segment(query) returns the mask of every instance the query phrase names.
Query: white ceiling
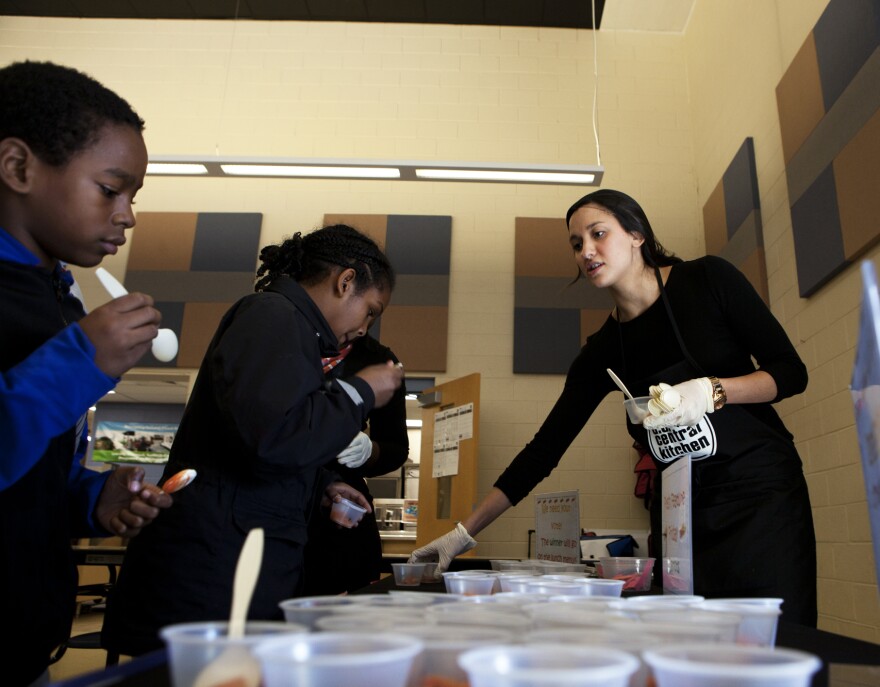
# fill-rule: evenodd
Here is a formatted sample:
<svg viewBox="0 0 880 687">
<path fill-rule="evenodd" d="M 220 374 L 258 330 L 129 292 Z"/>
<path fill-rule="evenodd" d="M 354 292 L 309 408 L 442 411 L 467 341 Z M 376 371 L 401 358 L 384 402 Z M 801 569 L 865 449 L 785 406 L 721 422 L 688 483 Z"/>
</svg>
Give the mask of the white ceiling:
<svg viewBox="0 0 880 687">
<path fill-rule="evenodd" d="M 681 33 L 685 30 L 696 0 L 606 0 L 600 26 L 602 30 L 647 31 Z"/>
</svg>

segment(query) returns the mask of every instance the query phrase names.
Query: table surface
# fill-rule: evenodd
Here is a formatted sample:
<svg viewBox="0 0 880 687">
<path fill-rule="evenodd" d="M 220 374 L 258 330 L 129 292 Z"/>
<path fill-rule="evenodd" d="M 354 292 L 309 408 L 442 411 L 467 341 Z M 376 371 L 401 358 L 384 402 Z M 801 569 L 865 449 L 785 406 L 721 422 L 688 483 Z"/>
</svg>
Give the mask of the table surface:
<svg viewBox="0 0 880 687">
<path fill-rule="evenodd" d="M 880 666 L 880 645 L 846 637 L 814 628 L 790 623 L 780 619 L 775 646 L 797 649 L 817 655 L 822 659 L 822 668 L 813 678 L 812 687 L 829 687 L 829 664 L 843 664 Z M 61 687 L 171 687 L 165 651 L 163 650 L 141 656 L 116 666 L 52 684 Z M 354 593 L 359 594 L 383 594 L 396 587 L 393 577 L 389 576 Z M 463 558 L 453 562 L 456 569 L 488 568 L 488 560 Z M 443 582 L 402 588 L 410 591 L 445 592 Z"/>
</svg>

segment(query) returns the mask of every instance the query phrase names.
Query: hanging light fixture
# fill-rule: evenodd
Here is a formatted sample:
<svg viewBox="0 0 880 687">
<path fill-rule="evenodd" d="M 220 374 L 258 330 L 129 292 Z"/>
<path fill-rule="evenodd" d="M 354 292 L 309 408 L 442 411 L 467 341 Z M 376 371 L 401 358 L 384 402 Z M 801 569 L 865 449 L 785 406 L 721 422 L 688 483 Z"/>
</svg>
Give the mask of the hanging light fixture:
<svg viewBox="0 0 880 687">
<path fill-rule="evenodd" d="M 597 119 L 598 81 L 598 61 L 595 0 L 592 0 L 592 15 L 594 58 L 594 91 L 592 117 L 597 159 L 597 165 L 581 165 L 395 160 L 251 157 L 219 157 L 219 140 L 216 156 L 157 155 L 150 157 L 146 174 L 156 176 L 242 177 L 427 181 L 600 186 L 604 173 L 600 156 Z M 228 62 L 218 123 L 218 139 L 226 99 L 230 66 Z M 234 29 L 228 57 L 230 62 L 235 33 Z M 235 18 L 237 22 L 239 0 L 237 0 Z"/>
<path fill-rule="evenodd" d="M 377 179 L 411 181 L 444 181 L 599 186 L 604 170 L 600 166 L 432 161 L 308 158 L 295 158 L 207 157 L 169 155 L 165 156 L 151 156 L 146 174 L 156 176 L 250 177 L 300 178 Z"/>
</svg>

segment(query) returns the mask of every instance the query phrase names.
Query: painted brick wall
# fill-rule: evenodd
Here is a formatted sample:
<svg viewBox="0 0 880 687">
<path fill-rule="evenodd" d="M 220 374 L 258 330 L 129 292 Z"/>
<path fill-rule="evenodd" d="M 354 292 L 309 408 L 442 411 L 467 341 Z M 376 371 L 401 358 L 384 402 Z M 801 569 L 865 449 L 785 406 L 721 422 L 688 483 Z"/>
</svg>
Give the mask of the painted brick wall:
<svg viewBox="0 0 880 687">
<path fill-rule="evenodd" d="M 810 383 L 805 393 L 783 402 L 777 407 L 796 440 L 810 488 L 818 546 L 820 628 L 880 643 L 880 603 L 875 576 L 869 523 L 849 386 L 857 334 L 861 287 L 857 265 L 845 270 L 808 299 L 799 297 L 795 252 L 775 88 L 827 5 L 827 0 L 785 1 L 743 4 L 729 0 L 719 2 L 698 1 L 685 37 L 690 82 L 696 171 L 702 204 L 745 137 L 753 136 L 762 215 L 771 307 L 785 327 L 809 369 Z M 880 251 L 873 249 L 866 257 L 877 262 Z"/>
</svg>

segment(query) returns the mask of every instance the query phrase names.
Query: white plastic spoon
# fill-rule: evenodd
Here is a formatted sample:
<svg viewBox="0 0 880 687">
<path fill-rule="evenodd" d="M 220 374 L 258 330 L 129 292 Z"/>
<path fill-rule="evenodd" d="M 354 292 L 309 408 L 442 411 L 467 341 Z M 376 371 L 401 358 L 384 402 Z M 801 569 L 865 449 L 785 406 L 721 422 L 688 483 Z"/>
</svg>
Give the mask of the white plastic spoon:
<svg viewBox="0 0 880 687">
<path fill-rule="evenodd" d="M 609 368 L 607 368 L 607 372 L 612 379 L 615 383 L 618 388 L 623 392 L 628 399 L 633 400 L 633 396 L 628 390 L 624 384 L 616 374 Z"/>
<path fill-rule="evenodd" d="M 160 328 L 156 337 L 152 343 L 152 353 L 157 360 L 164 362 L 170 362 L 178 353 L 178 338 L 172 329 Z M 111 274 L 104 268 L 100 267 L 94 272 L 101 283 L 112 298 L 118 298 L 128 293 L 124 286 Z"/>
<path fill-rule="evenodd" d="M 232 604 L 226 639 L 234 643 L 244 637 L 247 613 L 259 574 L 263 555 L 264 533 L 261 528 L 255 528 L 248 533 L 237 562 L 233 584 Z M 258 687 L 261 682 L 260 664 L 245 647 L 239 644 L 233 644 L 203 668 L 194 681 L 193 687 Z"/>
</svg>

